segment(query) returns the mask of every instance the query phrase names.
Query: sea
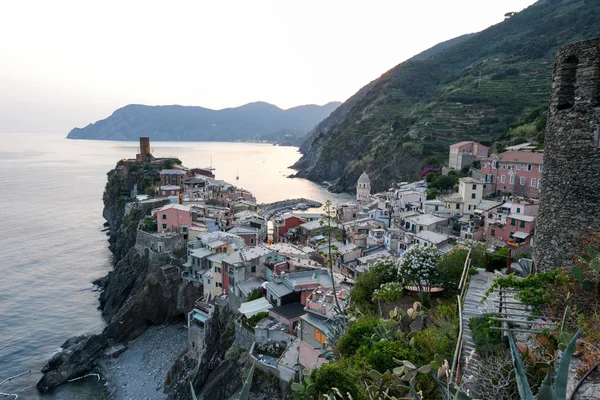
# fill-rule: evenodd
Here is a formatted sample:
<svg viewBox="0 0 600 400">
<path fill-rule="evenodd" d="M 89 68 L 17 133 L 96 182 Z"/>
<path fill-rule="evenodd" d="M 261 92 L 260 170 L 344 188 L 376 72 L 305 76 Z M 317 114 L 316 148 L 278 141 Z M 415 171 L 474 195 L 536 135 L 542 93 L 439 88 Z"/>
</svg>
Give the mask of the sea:
<svg viewBox="0 0 600 400">
<path fill-rule="evenodd" d="M 89 400 L 102 398 L 102 388 L 93 376 L 63 385 L 51 394 L 41 396 L 34 386 L 41 377 L 41 368 L 66 339 L 76 335 L 99 333 L 105 325 L 98 308 L 98 292 L 92 291 L 92 281 L 107 274 L 111 268 L 111 254 L 107 247 L 107 235 L 103 232 L 102 197 L 107 174 L 120 159 L 136 157 L 138 142 L 69 140 L 60 134 L 0 134 L 0 219 L 4 224 L 0 232 L 0 381 L 22 373 L 26 374 L 0 385 L 0 393 L 17 394 L 19 399 L 76 399 Z M 259 203 L 302 197 L 323 202 L 330 199 L 334 204 L 351 200 L 350 195 L 329 193 L 326 186 L 301 179 L 286 178 L 295 172 L 288 168 L 301 157 L 297 148 L 258 143 L 222 142 L 151 142 L 152 152 L 157 157 L 178 157 L 186 167 L 214 167 L 216 177 L 253 192 Z"/>
</svg>

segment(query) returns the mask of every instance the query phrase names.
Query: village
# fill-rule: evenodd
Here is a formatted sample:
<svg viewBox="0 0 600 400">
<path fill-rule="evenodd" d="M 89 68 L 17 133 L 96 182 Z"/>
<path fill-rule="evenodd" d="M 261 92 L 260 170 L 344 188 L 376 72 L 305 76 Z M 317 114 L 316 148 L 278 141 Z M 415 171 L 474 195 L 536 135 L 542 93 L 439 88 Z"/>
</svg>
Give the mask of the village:
<svg viewBox="0 0 600 400">
<path fill-rule="evenodd" d="M 354 282 L 375 263 L 387 259 L 398 261 L 413 246 L 434 247 L 441 255 L 474 242 L 484 242 L 490 256 L 504 251 L 506 267 L 517 273 L 532 266 L 530 250 L 539 206 L 538 194 L 542 183 L 542 154 L 528 144 L 509 147 L 502 154 L 490 154 L 487 146 L 469 141 L 450 145 L 447 164 L 440 169 L 424 170 L 421 181 L 394 183 L 387 192 L 372 193 L 368 174 L 363 172 L 356 184 L 356 201 L 339 204 L 327 204 L 324 210 L 308 210 L 322 205 L 305 199 L 278 202 L 274 205 L 259 205 L 251 193 L 216 178 L 213 168 L 189 168 L 176 164 L 160 171 L 160 185 L 154 189 L 154 195 L 133 193 L 138 204 L 152 205 L 152 211 L 140 222 L 135 248 L 152 259 L 167 255 L 183 256 L 187 261 L 181 265 L 174 263 L 161 267 L 165 276 L 181 278 L 184 283 L 201 287 L 204 295 L 188 315 L 188 350 L 201 355 L 215 300 L 226 301 L 240 311 L 236 335 L 246 337 L 254 363 L 287 383 L 298 374 L 298 368 L 323 364 L 328 361 L 323 356 L 333 315 L 347 306 Z M 140 137 L 140 151 L 136 161 L 152 161 L 149 139 Z M 451 182 L 445 186 L 435 184 L 439 179 Z"/>
</svg>

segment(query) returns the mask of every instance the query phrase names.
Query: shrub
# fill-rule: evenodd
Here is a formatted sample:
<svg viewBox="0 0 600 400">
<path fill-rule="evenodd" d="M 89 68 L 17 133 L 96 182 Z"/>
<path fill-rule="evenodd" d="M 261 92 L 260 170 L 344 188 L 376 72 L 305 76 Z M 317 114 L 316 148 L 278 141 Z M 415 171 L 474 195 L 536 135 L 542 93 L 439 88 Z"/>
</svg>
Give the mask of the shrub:
<svg viewBox="0 0 600 400">
<path fill-rule="evenodd" d="M 250 294 L 248 296 L 246 300 L 246 302 L 247 302 L 259 299 L 263 297 L 264 297 L 264 295 L 261 289 L 259 288 L 252 290 Z"/>
<path fill-rule="evenodd" d="M 373 293 L 384 284 L 391 282 L 399 282 L 399 278 L 397 265 L 393 260 L 387 259 L 374 263 L 368 271 L 360 275 L 351 293 L 351 299 L 354 305 L 358 307 L 363 311 L 375 312 L 375 304 L 373 301 Z"/>
<path fill-rule="evenodd" d="M 416 365 L 422 364 L 424 360 L 421 353 L 415 347 L 410 345 L 408 342 L 403 340 L 393 341 L 383 340 L 371 345 L 365 344 L 359 348 L 357 356 L 363 359 L 374 369 L 382 373 L 388 370 L 392 370 L 399 365 L 393 359 L 402 360 L 406 360 L 410 361 Z"/>
<path fill-rule="evenodd" d="M 338 351 L 343 357 L 352 357 L 364 343 L 369 341 L 374 332 L 374 329 L 377 325 L 379 319 L 372 317 L 364 317 L 357 320 L 350 326 L 346 332 L 340 339 L 338 343 Z"/>
<path fill-rule="evenodd" d="M 261 320 L 269 316 L 269 313 L 267 312 L 260 312 L 249 318 L 247 322 L 251 327 L 255 327 Z"/>
<path fill-rule="evenodd" d="M 329 363 L 323 365 L 316 371 L 314 381 L 316 391 L 321 394 L 326 394 L 330 392 L 332 388 L 336 388 L 344 395 L 350 394 L 354 398 L 358 398 L 358 390 L 357 381 L 344 366 L 336 363 Z"/>
<path fill-rule="evenodd" d="M 389 283 L 382 284 L 379 289 L 377 289 L 374 291 L 372 299 L 375 301 L 379 301 L 387 303 L 396 301 L 403 297 L 403 287 L 401 283 L 397 282 L 387 282 Z"/>
<path fill-rule="evenodd" d="M 500 330 L 491 329 L 491 327 L 500 327 L 501 325 L 500 321 L 494 321 L 489 318 L 496 315 L 488 313 L 473 317 L 469 321 L 469 326 L 472 332 L 472 336 L 477 352 L 485 354 L 495 353 L 503 349 L 502 340 L 502 335 Z"/>
<path fill-rule="evenodd" d="M 488 255 L 488 271 L 500 270 L 507 268 L 507 263 L 509 252 L 507 248 L 502 248 L 497 251 L 493 253 Z"/>
</svg>

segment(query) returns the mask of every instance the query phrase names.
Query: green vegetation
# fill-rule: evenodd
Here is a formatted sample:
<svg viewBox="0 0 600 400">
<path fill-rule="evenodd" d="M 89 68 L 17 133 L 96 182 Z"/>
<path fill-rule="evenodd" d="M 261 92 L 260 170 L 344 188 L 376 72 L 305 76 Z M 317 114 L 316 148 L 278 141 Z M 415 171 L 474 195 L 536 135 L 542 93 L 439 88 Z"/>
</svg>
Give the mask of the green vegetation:
<svg viewBox="0 0 600 400">
<path fill-rule="evenodd" d="M 269 316 L 269 313 L 267 312 L 259 312 L 248 319 L 247 324 L 254 328 L 260 321 Z"/>
<path fill-rule="evenodd" d="M 495 353 L 503 350 L 504 347 L 502 343 L 502 332 L 499 330 L 491 329 L 492 327 L 499 328 L 502 324 L 498 321 L 491 320 L 490 317 L 496 316 L 496 314 L 487 313 L 474 317 L 469 320 L 469 326 L 471 330 L 476 349 L 478 353 L 483 354 Z"/>
<path fill-rule="evenodd" d="M 346 114 L 334 113 L 316 128 L 311 138 L 313 159 L 305 158 L 300 164 L 304 170 L 302 175 L 317 180 L 339 180 L 334 189 L 341 190 L 353 189 L 359 174 L 368 170 L 374 190 L 384 190 L 393 182 L 416 179 L 424 167 L 437 167 L 448 158 L 448 145 L 463 140 L 488 141 L 500 137 L 494 147 L 498 150 L 510 144 L 525 140 L 543 144 L 543 129 L 551 85 L 551 78 L 556 51 L 565 44 L 600 36 L 600 3 L 591 0 L 539 1 L 502 22 L 474 35 L 461 38 L 448 47 L 442 46 L 398 65 L 364 88 L 350 101 L 353 105 Z"/>
<path fill-rule="evenodd" d="M 265 296 L 260 288 L 252 291 L 251 291 L 246 300 L 246 302 L 247 302 L 259 299 Z"/>
</svg>

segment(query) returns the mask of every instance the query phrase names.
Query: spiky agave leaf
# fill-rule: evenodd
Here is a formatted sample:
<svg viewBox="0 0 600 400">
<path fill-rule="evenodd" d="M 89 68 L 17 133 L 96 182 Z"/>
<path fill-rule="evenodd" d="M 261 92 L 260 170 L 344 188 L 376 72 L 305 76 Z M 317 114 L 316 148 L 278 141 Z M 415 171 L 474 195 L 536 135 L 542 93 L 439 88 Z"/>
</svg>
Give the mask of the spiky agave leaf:
<svg viewBox="0 0 600 400">
<path fill-rule="evenodd" d="M 531 391 L 528 380 L 521 362 L 519 350 L 515 344 L 510 328 L 506 328 L 508 329 L 508 338 L 511 350 L 512 359 L 516 377 L 517 385 L 520 396 L 522 400 L 534 400 L 534 397 Z"/>
<path fill-rule="evenodd" d="M 576 343 L 578 339 L 582 332 L 582 329 L 579 329 L 573 337 L 561 357 L 557 368 L 556 375 L 554 383 L 554 391 L 559 399 L 566 399 L 567 383 L 568 382 L 569 366 L 574 352 L 576 347 Z"/>
</svg>

